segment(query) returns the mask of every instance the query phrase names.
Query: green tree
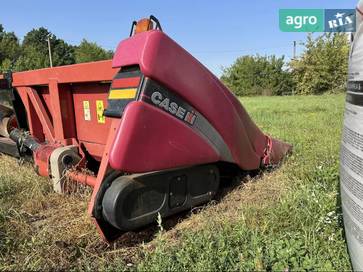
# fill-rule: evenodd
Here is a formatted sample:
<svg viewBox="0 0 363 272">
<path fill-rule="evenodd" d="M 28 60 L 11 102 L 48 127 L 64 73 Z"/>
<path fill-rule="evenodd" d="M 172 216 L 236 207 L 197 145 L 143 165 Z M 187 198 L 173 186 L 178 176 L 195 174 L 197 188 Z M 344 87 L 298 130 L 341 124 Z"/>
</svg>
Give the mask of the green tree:
<svg viewBox="0 0 363 272">
<path fill-rule="evenodd" d="M 300 58 L 291 61 L 290 66 L 292 69 L 293 78 L 296 83 L 296 93 L 301 94 L 321 94 L 327 92 L 336 92 L 344 90 L 347 78 L 349 46 L 348 40 L 345 33 L 326 33 L 314 39 L 310 33 L 305 44 L 305 50 Z"/>
<path fill-rule="evenodd" d="M 74 46 L 67 43 L 63 40 L 58 38 L 44 27 L 33 29 L 26 34 L 22 43 L 20 43 L 16 35 L 12 32 L 6 32 L 0 23 L 0 73 L 10 69 L 14 71 L 20 71 L 38 69 L 48 67 L 50 66 L 48 47 L 48 38 L 49 36 L 52 55 L 53 66 L 67 65 L 76 63 L 102 60 L 112 58 L 113 52 L 104 49 L 94 43 L 83 40 L 79 46 Z"/>
<path fill-rule="evenodd" d="M 75 50 L 75 57 L 76 63 L 80 63 L 93 61 L 104 60 L 112 58 L 113 54 L 113 52 L 112 51 L 108 51 L 104 49 L 95 43 L 91 42 L 86 41 L 88 40 L 83 39 L 81 43 Z"/>
<path fill-rule="evenodd" d="M 47 41 L 49 36 L 52 54 L 53 66 L 67 65 L 75 63 L 74 52 L 74 46 L 67 44 L 64 40 L 59 39 L 45 28 L 41 27 L 42 28 L 34 29 L 27 33 L 21 46 L 22 52 L 15 65 L 16 70 L 20 71 L 25 70 L 29 70 L 42 68 L 49 67 L 50 65 L 48 47 L 48 43 Z"/>
<path fill-rule="evenodd" d="M 236 95 L 280 95 L 291 94 L 294 87 L 289 71 L 285 69 L 284 57 L 279 58 L 273 55 L 271 56 L 258 56 L 244 56 L 240 57 L 229 67 L 224 69 L 221 79 Z"/>
<path fill-rule="evenodd" d="M 15 34 L 12 32 L 5 32 L 3 27 L 0 23 L 0 72 L 3 72 L 7 70 L 11 69 L 12 64 L 15 62 L 18 57 L 20 53 L 20 48 L 19 41 Z"/>
</svg>

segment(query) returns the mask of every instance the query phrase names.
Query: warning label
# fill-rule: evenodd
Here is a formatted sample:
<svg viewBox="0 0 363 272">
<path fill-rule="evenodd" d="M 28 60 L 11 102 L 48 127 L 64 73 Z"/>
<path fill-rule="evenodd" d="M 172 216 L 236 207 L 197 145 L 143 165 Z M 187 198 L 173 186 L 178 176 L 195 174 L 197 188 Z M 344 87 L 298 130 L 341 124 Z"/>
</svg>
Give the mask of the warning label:
<svg viewBox="0 0 363 272">
<path fill-rule="evenodd" d="M 102 100 L 98 100 L 96 101 L 96 105 L 97 119 L 98 123 L 100 123 L 104 124 L 105 122 L 104 109 L 104 105 Z"/>
<path fill-rule="evenodd" d="M 86 121 L 90 121 L 91 119 L 90 105 L 89 101 L 83 101 L 84 118 Z"/>
</svg>

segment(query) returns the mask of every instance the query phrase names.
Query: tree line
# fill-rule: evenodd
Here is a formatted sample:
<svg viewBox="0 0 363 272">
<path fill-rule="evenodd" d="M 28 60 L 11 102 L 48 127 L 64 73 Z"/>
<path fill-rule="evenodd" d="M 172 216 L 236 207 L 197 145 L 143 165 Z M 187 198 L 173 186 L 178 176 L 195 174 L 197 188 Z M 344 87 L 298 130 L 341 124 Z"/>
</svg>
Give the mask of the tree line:
<svg viewBox="0 0 363 272">
<path fill-rule="evenodd" d="M 315 38 L 310 34 L 302 45 L 304 49 L 300 57 L 291 60 L 287 62 L 284 57 L 252 55 L 241 56 L 229 67 L 223 69 L 221 79 L 237 96 L 272 95 L 310 94 L 320 94 L 328 92 L 339 92 L 344 90 L 347 79 L 349 44 L 346 34 L 342 33 L 326 33 Z M 50 67 L 48 48 L 48 38 L 49 38 L 52 54 L 53 66 L 58 66 L 113 58 L 113 52 L 104 49 L 95 43 L 83 39 L 79 45 L 72 45 L 59 38 L 44 27 L 33 29 L 26 34 L 21 42 L 14 32 L 7 32 L 0 23 L 0 73 L 8 71 L 22 71 Z"/>
<path fill-rule="evenodd" d="M 21 42 L 14 32 L 6 32 L 4 28 L 0 23 L 0 73 L 8 71 L 21 71 L 37 69 L 49 67 L 50 63 L 48 49 L 48 40 L 49 38 L 52 55 L 53 66 L 67 65 L 71 64 L 108 59 L 112 58 L 113 52 L 104 49 L 95 43 L 83 39 L 79 45 L 72 45 L 59 38 L 44 27 L 33 29 L 27 33 Z"/>
<path fill-rule="evenodd" d="M 315 38 L 310 33 L 303 45 L 304 49 L 300 57 L 293 59 L 287 63 L 284 58 L 285 57 L 250 55 L 240 57 L 229 67 L 223 69 L 221 79 L 237 96 L 272 95 L 311 94 L 333 93 L 344 91 L 347 79 L 348 67 L 349 42 L 345 33 L 326 33 Z"/>
</svg>

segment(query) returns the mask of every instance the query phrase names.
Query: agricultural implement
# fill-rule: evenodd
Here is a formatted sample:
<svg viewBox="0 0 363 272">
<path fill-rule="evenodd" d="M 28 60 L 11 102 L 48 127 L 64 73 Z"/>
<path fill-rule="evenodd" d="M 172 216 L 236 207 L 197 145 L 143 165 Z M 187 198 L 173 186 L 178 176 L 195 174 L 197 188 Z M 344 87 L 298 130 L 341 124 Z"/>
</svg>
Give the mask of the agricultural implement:
<svg viewBox="0 0 363 272">
<path fill-rule="evenodd" d="M 93 190 L 88 210 L 104 240 L 112 241 L 125 232 L 139 229 L 155 221 L 158 214 L 165 217 L 207 202 L 212 199 L 219 187 L 221 178 L 237 178 L 242 172 L 259 169 L 278 164 L 292 146 L 266 135 L 256 126 L 235 96 L 211 73 L 199 62 L 163 32 L 157 19 L 152 16 L 133 23 L 130 37 L 120 42 L 112 60 L 94 62 L 0 75 L 0 89 L 8 89 L 11 95 L 11 107 L 1 106 L 0 111 L 0 152 L 17 157 L 31 157 L 38 175 L 51 178 L 55 191 L 62 193 L 66 190 L 64 180 L 70 180 L 91 186 Z"/>
</svg>

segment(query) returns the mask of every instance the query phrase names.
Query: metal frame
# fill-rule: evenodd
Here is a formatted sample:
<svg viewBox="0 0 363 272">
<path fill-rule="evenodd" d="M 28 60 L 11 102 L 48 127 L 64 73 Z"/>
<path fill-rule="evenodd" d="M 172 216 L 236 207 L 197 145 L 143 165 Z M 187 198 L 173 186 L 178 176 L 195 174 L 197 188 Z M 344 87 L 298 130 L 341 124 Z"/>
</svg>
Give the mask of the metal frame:
<svg viewBox="0 0 363 272">
<path fill-rule="evenodd" d="M 6 75 L 0 75 L 0 81 L 5 84 L 4 79 L 16 93 L 17 92 L 25 108 L 29 132 L 41 142 L 56 146 L 60 144 L 67 145 L 75 145 L 80 147 L 76 135 L 70 138 L 66 136 L 66 131 L 70 124 L 65 123 L 63 117 L 62 98 L 72 105 L 73 101 L 72 92 L 64 92 L 71 84 L 88 83 L 96 82 L 105 83 L 110 83 L 119 69 L 112 68 L 112 60 L 85 63 L 23 72 L 16 72 L 11 75 L 11 82 Z M 77 172 L 68 173 L 75 181 L 92 186 L 99 186 L 105 175 L 108 169 L 108 155 L 107 151 L 112 143 L 111 137 L 113 139 L 119 120 L 112 123 L 108 141 L 105 146 L 89 142 L 101 152 L 101 147 L 104 152 L 97 178 Z M 47 96 L 49 101 L 46 103 L 42 90 L 47 90 Z M 82 148 L 79 148 L 79 152 L 84 156 Z M 73 116 L 73 123 L 75 117 Z"/>
<path fill-rule="evenodd" d="M 102 61 L 43 69 L 23 72 L 13 73 L 12 80 L 12 85 L 17 91 L 22 100 L 27 111 L 28 124 L 31 134 L 35 136 L 41 140 L 45 140 L 52 143 L 56 143 L 67 144 L 74 143 L 77 139 L 67 139 L 65 136 L 65 125 L 62 119 L 62 108 L 60 96 L 60 84 L 70 83 L 68 84 L 90 82 L 107 82 L 111 81 L 118 69 L 112 69 L 112 60 Z M 41 98 L 34 86 L 48 86 L 51 105 L 51 109 L 50 116 Z M 44 132 L 45 135 L 44 139 L 40 132 Z M 0 75 L 0 79 L 4 79 L 4 76 Z M 40 123 L 41 127 L 37 124 Z"/>
</svg>

